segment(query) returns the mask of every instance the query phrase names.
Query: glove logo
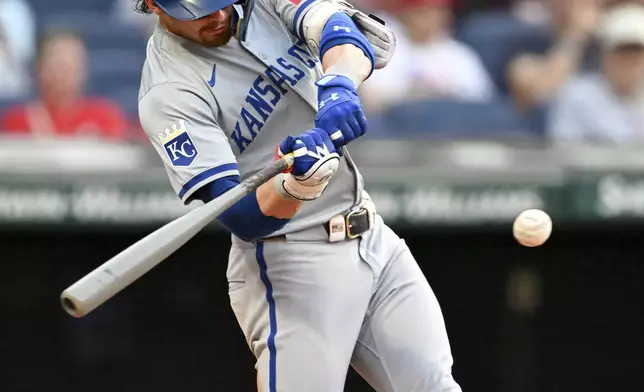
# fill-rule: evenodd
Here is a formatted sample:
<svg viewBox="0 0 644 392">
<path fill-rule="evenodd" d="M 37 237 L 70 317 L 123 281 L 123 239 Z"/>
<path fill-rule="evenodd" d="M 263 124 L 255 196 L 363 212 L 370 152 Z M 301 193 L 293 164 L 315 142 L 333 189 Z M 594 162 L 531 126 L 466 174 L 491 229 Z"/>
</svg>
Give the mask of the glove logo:
<svg viewBox="0 0 644 392">
<path fill-rule="evenodd" d="M 327 147 L 325 146 L 316 146 L 316 150 L 317 154 L 316 156 L 313 152 L 309 152 L 309 155 L 315 157 L 315 158 L 319 158 L 324 157 L 330 154 L 330 153 Z"/>
<path fill-rule="evenodd" d="M 332 93 L 329 97 L 321 102 L 320 101 L 319 108 L 320 110 L 323 109 L 326 104 L 333 101 L 337 101 L 339 98 L 339 97 L 338 93 Z"/>
<path fill-rule="evenodd" d="M 343 26 L 334 25 L 332 30 L 336 32 L 342 30 L 346 32 L 346 33 L 350 33 L 351 31 L 351 29 L 349 27 Z"/>
<path fill-rule="evenodd" d="M 173 166 L 180 167 L 186 167 L 191 165 L 197 157 L 199 153 L 191 138 L 187 131 L 185 120 L 179 120 L 178 124 L 172 124 L 170 129 L 166 129 L 164 132 L 157 135 L 163 145 L 165 152 Z"/>
</svg>

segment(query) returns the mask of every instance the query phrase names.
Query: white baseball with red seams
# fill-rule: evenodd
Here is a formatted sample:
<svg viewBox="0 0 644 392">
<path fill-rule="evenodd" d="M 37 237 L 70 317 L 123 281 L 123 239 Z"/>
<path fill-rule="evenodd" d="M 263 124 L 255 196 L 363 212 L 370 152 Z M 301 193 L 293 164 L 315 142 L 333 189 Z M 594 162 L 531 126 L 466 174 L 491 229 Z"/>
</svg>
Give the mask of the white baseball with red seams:
<svg viewBox="0 0 644 392">
<path fill-rule="evenodd" d="M 530 209 L 524 211 L 518 215 L 513 224 L 513 234 L 516 240 L 522 245 L 528 247 L 535 247 L 543 245 L 550 237 L 552 230 L 552 221 L 549 215 L 542 210 L 534 209 Z"/>
</svg>

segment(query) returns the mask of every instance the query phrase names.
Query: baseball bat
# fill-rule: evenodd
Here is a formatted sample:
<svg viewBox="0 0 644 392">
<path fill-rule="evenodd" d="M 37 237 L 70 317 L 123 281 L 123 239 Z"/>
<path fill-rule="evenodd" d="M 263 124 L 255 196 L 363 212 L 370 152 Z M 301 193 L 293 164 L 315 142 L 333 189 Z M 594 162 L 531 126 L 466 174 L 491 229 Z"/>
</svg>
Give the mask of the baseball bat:
<svg viewBox="0 0 644 392">
<path fill-rule="evenodd" d="M 106 262 L 63 291 L 60 296 L 62 306 L 71 316 L 79 318 L 85 316 L 138 279 L 172 254 L 231 206 L 269 180 L 292 167 L 294 160 L 293 154 L 288 154 L 242 182 L 224 194 L 172 221 L 148 235 Z"/>
</svg>

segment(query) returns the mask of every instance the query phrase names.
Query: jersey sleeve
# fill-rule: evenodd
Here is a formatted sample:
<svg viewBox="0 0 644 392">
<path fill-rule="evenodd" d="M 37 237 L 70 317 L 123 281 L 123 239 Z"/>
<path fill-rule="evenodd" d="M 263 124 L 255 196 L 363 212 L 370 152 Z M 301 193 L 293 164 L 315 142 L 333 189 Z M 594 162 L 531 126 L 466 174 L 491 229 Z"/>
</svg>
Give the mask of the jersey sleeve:
<svg viewBox="0 0 644 392">
<path fill-rule="evenodd" d="M 320 3 L 326 3 L 334 7 L 337 3 L 333 0 L 259 0 L 266 2 L 269 6 L 282 20 L 291 32 L 301 40 L 306 42 L 306 38 L 304 36 L 303 23 L 304 17 L 313 6 Z M 337 6 L 338 10 L 342 9 L 338 6 Z"/>
<path fill-rule="evenodd" d="M 142 127 L 163 161 L 171 183 L 179 198 L 186 204 L 194 192 L 203 186 L 217 179 L 229 176 L 239 176 L 238 166 L 227 137 L 215 120 L 213 109 L 206 100 L 201 97 L 189 86 L 177 83 L 168 83 L 155 86 L 139 100 L 139 115 Z"/>
</svg>

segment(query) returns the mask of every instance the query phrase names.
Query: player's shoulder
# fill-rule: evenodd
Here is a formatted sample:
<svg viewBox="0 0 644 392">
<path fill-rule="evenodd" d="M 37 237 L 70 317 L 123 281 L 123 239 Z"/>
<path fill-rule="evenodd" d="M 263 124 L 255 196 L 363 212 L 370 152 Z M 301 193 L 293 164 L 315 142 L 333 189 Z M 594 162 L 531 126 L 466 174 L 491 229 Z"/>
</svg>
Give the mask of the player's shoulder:
<svg viewBox="0 0 644 392">
<path fill-rule="evenodd" d="M 214 109 L 208 100 L 192 85 L 181 82 L 166 81 L 152 86 L 145 91 L 140 93 L 138 105 L 139 116 L 150 119 L 169 113 L 185 112 L 188 113 L 196 110 L 197 107 L 202 108 L 207 107 L 212 112 Z"/>
<path fill-rule="evenodd" d="M 194 83 L 193 73 L 190 66 L 193 55 L 186 50 L 181 44 L 178 38 L 166 33 L 158 25 L 147 44 L 146 59 L 143 67 L 141 79 L 141 88 L 139 94 L 139 99 L 148 94 L 153 90 L 159 90 L 156 87 L 163 86 L 160 90 L 164 90 L 173 86 L 190 85 L 197 89 L 197 83 Z"/>
</svg>

